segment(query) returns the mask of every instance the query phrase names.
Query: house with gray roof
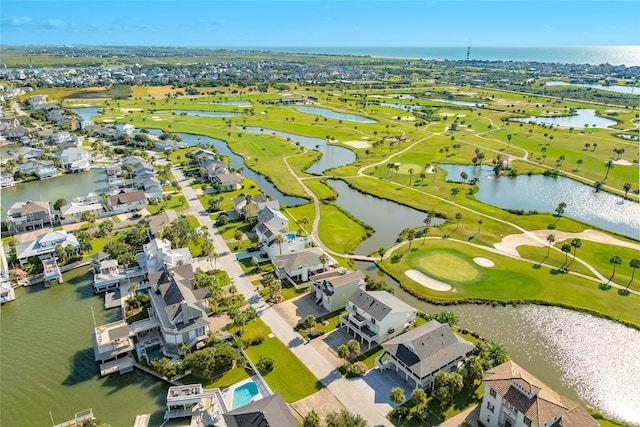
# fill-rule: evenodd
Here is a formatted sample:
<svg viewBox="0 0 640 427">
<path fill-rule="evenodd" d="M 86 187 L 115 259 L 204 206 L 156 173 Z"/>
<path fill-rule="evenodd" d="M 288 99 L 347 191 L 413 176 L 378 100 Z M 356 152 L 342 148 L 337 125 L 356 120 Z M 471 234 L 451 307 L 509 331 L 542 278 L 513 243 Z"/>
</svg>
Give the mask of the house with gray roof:
<svg viewBox="0 0 640 427">
<path fill-rule="evenodd" d="M 415 388 L 431 388 L 436 375 L 441 372 L 455 372 L 461 367 L 469 353 L 474 350 L 475 346 L 453 332 L 449 324 L 442 324 L 432 319 L 427 323 L 402 334 L 382 344 L 384 351 L 376 360 L 376 364 L 384 371 L 391 370 Z"/>
<path fill-rule="evenodd" d="M 249 403 L 241 407 L 225 413 L 223 417 L 227 427 L 299 427 L 298 423 L 280 394 L 277 393 Z"/>
<path fill-rule="evenodd" d="M 278 255 L 273 258 L 273 263 L 275 266 L 275 273 L 278 278 L 288 280 L 295 284 L 295 282 L 305 282 L 309 280 L 309 276 L 338 263 L 331 256 L 327 255 L 328 261 L 324 264 L 320 261 L 320 257 L 327 254 L 319 248 L 313 247 L 296 252 Z"/>
<path fill-rule="evenodd" d="M 333 269 L 310 276 L 311 286 L 311 294 L 315 294 L 315 298 L 316 304 L 331 312 L 344 308 L 347 304 L 351 295 L 365 284 L 365 274 L 359 270 L 349 271 L 343 268 Z"/>
<path fill-rule="evenodd" d="M 209 309 L 209 292 L 207 288 L 195 289 L 195 277 L 191 263 L 169 269 L 165 269 L 148 275 L 149 285 L 151 289 L 149 293 L 154 316 L 158 320 L 165 354 L 177 355 L 180 347 L 184 344 L 191 349 L 199 342 L 207 339 L 210 328 L 207 313 Z"/>
<path fill-rule="evenodd" d="M 346 307 L 347 313 L 340 317 L 340 325 L 362 343 L 367 342 L 369 349 L 374 342 L 380 344 L 404 332 L 413 324 L 418 310 L 405 303 L 387 291 L 368 291 L 359 288 L 350 298 Z"/>
<path fill-rule="evenodd" d="M 51 225 L 51 214 L 49 201 L 27 201 L 25 202 L 18 202 L 12 205 L 7 212 L 6 223 L 8 230 L 14 233 L 19 232 L 23 232 L 29 229 L 35 229 L 44 227 L 46 225 Z"/>
<path fill-rule="evenodd" d="M 37 257 L 43 260 L 56 257 L 55 249 L 59 245 L 65 248 L 70 245 L 73 249 L 72 254 L 77 254 L 80 249 L 80 244 L 75 236 L 65 231 L 54 231 L 48 233 L 40 234 L 35 240 L 19 243 L 16 247 L 16 257 L 22 266 L 32 257 Z"/>
<path fill-rule="evenodd" d="M 279 209 L 279 203 L 276 201 L 270 201 L 266 195 L 262 194 L 258 194 L 249 196 L 243 193 L 240 194 L 240 195 L 232 199 L 233 207 L 234 211 L 240 216 L 247 218 L 252 218 L 257 216 L 259 211 L 265 206 L 268 205 L 276 209 Z"/>
<path fill-rule="evenodd" d="M 490 427 L 596 427 L 600 424 L 590 415 L 584 407 L 560 395 L 512 361 L 510 360 L 485 372 L 484 381 L 484 393 L 480 411 L 479 420 L 485 425 Z"/>
<path fill-rule="evenodd" d="M 242 188 L 244 178 L 240 173 L 234 172 L 230 173 L 216 175 L 211 179 L 213 184 L 222 192 L 236 191 Z"/>
<path fill-rule="evenodd" d="M 159 232 L 163 231 L 161 230 L 172 222 L 178 219 L 178 215 L 175 210 L 171 209 L 167 209 L 160 214 L 155 216 L 150 217 L 149 226 L 149 237 L 159 236 Z"/>
<path fill-rule="evenodd" d="M 144 191 L 140 190 L 126 192 L 123 190 L 117 194 L 109 196 L 109 204 L 112 210 L 117 214 L 129 212 L 142 209 L 146 206 L 147 200 Z"/>
<path fill-rule="evenodd" d="M 171 248 L 171 242 L 166 239 L 160 238 L 154 238 L 148 243 L 143 245 L 143 252 L 136 254 L 136 258 L 140 266 L 148 273 L 153 273 L 161 270 L 166 267 L 171 268 L 184 264 L 191 264 L 193 260 L 190 252 L 187 247 L 174 249 Z"/>
</svg>

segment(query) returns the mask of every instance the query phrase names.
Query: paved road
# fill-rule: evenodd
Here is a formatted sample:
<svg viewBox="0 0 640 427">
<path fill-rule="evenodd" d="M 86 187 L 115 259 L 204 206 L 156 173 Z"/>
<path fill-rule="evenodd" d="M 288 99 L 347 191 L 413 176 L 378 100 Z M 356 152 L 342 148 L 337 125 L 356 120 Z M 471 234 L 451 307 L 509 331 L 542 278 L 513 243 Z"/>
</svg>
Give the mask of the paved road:
<svg viewBox="0 0 640 427">
<path fill-rule="evenodd" d="M 173 172 L 176 179 L 179 183 L 192 211 L 196 214 L 200 224 L 212 230 L 210 234 L 216 249 L 220 256 L 217 262 L 218 268 L 226 270 L 239 292 L 243 294 L 249 304 L 255 308 L 259 316 L 271 329 L 273 334 L 291 349 L 291 350 L 310 370 L 335 397 L 343 405 L 351 412 L 359 414 L 366 419 L 370 426 L 393 426 L 372 402 L 352 382 L 344 378 L 333 365 L 319 352 L 312 345 L 307 345 L 305 340 L 260 296 L 237 262 L 235 255 L 231 253 L 226 243 L 220 234 L 199 200 L 195 192 L 189 185 L 189 181 L 178 168 L 174 167 Z"/>
</svg>

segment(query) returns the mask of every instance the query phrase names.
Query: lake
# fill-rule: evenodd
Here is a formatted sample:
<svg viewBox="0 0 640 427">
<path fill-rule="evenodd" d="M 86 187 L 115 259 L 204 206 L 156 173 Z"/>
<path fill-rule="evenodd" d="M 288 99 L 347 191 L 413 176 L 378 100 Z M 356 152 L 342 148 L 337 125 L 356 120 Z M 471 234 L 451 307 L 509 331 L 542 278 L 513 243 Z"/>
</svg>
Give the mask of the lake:
<svg viewBox="0 0 640 427">
<path fill-rule="evenodd" d="M 105 107 L 84 107 L 82 108 L 69 108 L 69 110 L 77 114 L 81 117 L 82 120 L 86 120 L 87 121 L 92 119 L 92 117 L 98 116 L 101 114 L 97 112 Z"/>
<path fill-rule="evenodd" d="M 466 101 L 453 100 L 434 98 L 429 98 L 430 101 L 433 101 L 455 105 L 467 106 L 472 107 L 483 107 L 487 105 L 483 103 L 472 102 Z"/>
<path fill-rule="evenodd" d="M 219 101 L 203 102 L 199 102 L 199 104 L 204 104 L 221 105 L 242 106 L 250 106 L 253 104 L 249 101 L 245 100 L 238 100 L 234 101 Z"/>
<path fill-rule="evenodd" d="M 576 109 L 574 115 L 557 117 L 550 117 L 532 116 L 520 118 L 512 118 L 511 121 L 528 123 L 533 122 L 537 124 L 541 124 L 568 127 L 572 127 L 578 129 L 583 128 L 587 125 L 592 128 L 605 129 L 616 124 L 616 121 L 597 116 L 595 110 L 591 109 Z"/>
<path fill-rule="evenodd" d="M 0 425 L 16 427 L 51 426 L 50 410 L 55 421 L 59 423 L 72 418 L 76 412 L 92 407 L 95 416 L 115 426 L 132 426 L 137 414 L 152 413 L 152 427 L 162 423 L 168 385 L 138 370 L 121 376 L 117 374 L 102 378 L 93 354 L 92 334 L 94 329 L 93 311 L 97 325 L 119 320 L 119 310 L 103 311 L 103 297 L 93 295 L 92 274 L 87 274 L 88 266 L 63 274 L 64 284 L 53 284 L 48 290 L 42 285 L 16 289 L 16 300 L 2 306 L 2 315 L 0 343 L 2 354 L 0 361 Z"/>
<path fill-rule="evenodd" d="M 148 112 L 152 114 L 167 114 L 173 113 L 177 115 L 198 116 L 205 117 L 220 118 L 224 118 L 235 117 L 240 115 L 239 113 L 227 112 L 213 111 L 191 110 L 153 110 Z"/>
<path fill-rule="evenodd" d="M 628 86 L 610 85 L 588 84 L 570 83 L 559 81 L 550 81 L 545 83 L 546 86 L 572 86 L 585 87 L 607 91 L 612 92 L 627 94 L 631 94 L 640 96 L 640 87 Z"/>
<path fill-rule="evenodd" d="M 274 134 L 283 138 L 288 138 L 295 143 L 298 143 L 307 149 L 320 151 L 323 155 L 320 159 L 307 169 L 307 173 L 322 175 L 326 170 L 343 166 L 353 163 L 356 159 L 356 155 L 353 151 L 338 145 L 328 144 L 325 139 L 313 137 L 309 137 L 281 131 L 256 127 L 248 126 L 242 128 L 248 132 L 270 134 Z"/>
<path fill-rule="evenodd" d="M 380 102 L 379 105 L 381 106 L 394 108 L 398 108 L 410 112 L 415 110 L 416 109 L 423 108 L 423 106 L 418 105 L 404 104 L 394 103 L 384 102 Z"/>
<path fill-rule="evenodd" d="M 542 175 L 521 175 L 516 178 L 502 176 L 497 179 L 489 166 L 480 167 L 443 164 L 438 166 L 448 173 L 447 180 L 459 181 L 461 172 L 466 172 L 470 179 L 479 178 L 479 190 L 474 196 L 482 202 L 502 208 L 533 210 L 544 212 L 553 212 L 560 202 L 566 202 L 565 216 L 617 233 L 638 239 L 640 231 L 638 227 L 640 223 L 640 204 L 626 200 L 619 196 L 601 191 L 596 193 L 592 187 L 565 177 L 546 177 Z"/>
<path fill-rule="evenodd" d="M 294 108 L 303 113 L 318 115 L 324 117 L 339 120 L 351 122 L 362 123 L 377 123 L 377 121 L 372 119 L 357 115 L 353 114 L 341 113 L 333 111 L 329 109 L 316 107 L 296 106 Z"/>
</svg>

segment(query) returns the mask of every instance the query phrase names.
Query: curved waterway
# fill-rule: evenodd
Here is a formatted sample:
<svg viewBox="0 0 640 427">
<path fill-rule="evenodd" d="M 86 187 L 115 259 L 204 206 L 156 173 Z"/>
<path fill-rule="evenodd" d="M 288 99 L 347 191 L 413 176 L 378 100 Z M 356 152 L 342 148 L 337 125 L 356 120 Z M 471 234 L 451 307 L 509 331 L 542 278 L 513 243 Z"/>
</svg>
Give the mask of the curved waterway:
<svg viewBox="0 0 640 427">
<path fill-rule="evenodd" d="M 602 90 L 605 91 L 620 93 L 640 96 L 640 87 L 631 86 L 609 85 L 590 84 L 570 83 L 559 81 L 549 81 L 544 84 L 547 86 L 571 86 L 584 87 Z"/>
<path fill-rule="evenodd" d="M 327 143 L 325 139 L 314 137 L 309 137 L 282 131 L 257 127 L 247 126 L 243 130 L 254 133 L 263 133 L 276 135 L 290 140 L 308 149 L 321 151 L 322 155 L 321 158 L 307 169 L 308 173 L 322 175 L 326 170 L 336 168 L 350 164 L 356 160 L 356 156 L 353 151 L 343 147 Z"/>
<path fill-rule="evenodd" d="M 515 178 L 503 177 L 496 178 L 492 170 L 488 166 L 444 165 L 439 166 L 447 172 L 450 180 L 459 180 L 460 172 L 466 172 L 470 179 L 477 177 L 479 181 L 479 190 L 474 196 L 482 202 L 502 208 L 506 208 L 552 212 L 563 200 L 567 205 L 564 215 L 602 228 L 614 232 L 638 239 L 640 231 L 638 227 L 640 223 L 640 204 L 603 191 L 596 193 L 592 187 L 565 177 L 546 177 L 542 175 L 521 175 Z"/>
<path fill-rule="evenodd" d="M 486 305 L 462 305 L 440 306 L 421 301 L 403 290 L 394 279 L 380 271 L 374 263 L 355 261 L 354 267 L 377 279 L 383 280 L 395 289 L 395 296 L 425 313 L 436 313 L 447 310 L 456 313 L 459 318 L 459 325 L 475 331 L 487 339 L 502 344 L 514 361 L 557 392 L 575 401 L 581 402 L 600 412 L 624 421 L 638 423 L 640 419 L 640 396 L 638 389 L 640 374 L 640 332 L 617 323 L 567 309 L 532 305 L 497 307 Z"/>
<path fill-rule="evenodd" d="M 151 425 L 156 427 L 162 423 L 167 387 L 165 383 L 137 370 L 121 376 L 116 374 L 101 379 L 93 352 L 92 333 L 94 329 L 93 311 L 97 325 L 119 320 L 119 310 L 103 311 L 103 297 L 94 295 L 92 289 L 92 276 L 87 274 L 88 266 L 63 274 L 64 283 L 52 285 L 48 290 L 41 285 L 16 289 L 16 300 L 2 306 L 2 321 L 0 325 L 0 346 L 2 350 L 0 367 L 0 425 L 16 427 L 51 426 L 50 412 L 56 423 L 71 419 L 76 412 L 92 407 L 95 416 L 114 426 L 132 426 L 137 414 L 152 414 Z"/>
</svg>

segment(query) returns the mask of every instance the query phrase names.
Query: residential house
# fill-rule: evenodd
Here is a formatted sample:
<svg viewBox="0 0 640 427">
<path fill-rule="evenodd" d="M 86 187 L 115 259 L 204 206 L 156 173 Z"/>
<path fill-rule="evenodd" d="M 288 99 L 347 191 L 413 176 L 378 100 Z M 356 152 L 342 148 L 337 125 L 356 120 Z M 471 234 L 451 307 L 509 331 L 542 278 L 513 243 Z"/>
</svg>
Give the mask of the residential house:
<svg viewBox="0 0 640 427">
<path fill-rule="evenodd" d="M 197 148 L 193 153 L 194 159 L 200 167 L 206 168 L 210 164 L 208 163 L 216 162 L 218 158 L 217 154 L 210 151 L 201 148 Z"/>
<path fill-rule="evenodd" d="M 362 343 L 367 342 L 369 349 L 374 342 L 380 344 L 402 333 L 412 325 L 418 312 L 415 308 L 405 303 L 387 291 L 367 291 L 359 288 L 350 298 L 346 307 L 347 313 L 340 317 L 340 325 L 346 328 L 348 332 L 353 334 Z"/>
<path fill-rule="evenodd" d="M 309 280 L 309 276 L 317 273 L 331 266 L 338 264 L 334 259 L 319 248 L 314 247 L 295 252 L 276 256 L 272 259 L 275 266 L 275 274 L 280 279 L 285 279 L 294 282 L 305 282 Z M 324 264 L 319 260 L 322 255 L 327 255 L 328 261 Z"/>
<path fill-rule="evenodd" d="M 263 223 L 259 223 L 254 229 L 261 245 L 262 250 L 270 260 L 274 260 L 276 256 L 298 252 L 305 250 L 306 244 L 311 241 L 305 236 L 298 236 L 294 233 L 284 233 L 280 230 L 278 230 L 268 224 Z M 282 243 L 277 243 L 275 238 L 279 235 L 283 236 Z"/>
<path fill-rule="evenodd" d="M 120 267 L 117 260 L 107 258 L 99 261 L 92 259 L 92 263 L 94 274 L 94 281 L 93 285 L 95 293 L 100 293 L 119 288 L 123 284 L 127 283 L 129 284 L 141 282 L 145 276 L 145 272 L 143 268 L 139 267 Z"/>
<path fill-rule="evenodd" d="M 79 253 L 80 245 L 76 237 L 72 234 L 65 231 L 55 231 L 47 233 L 41 234 L 34 240 L 18 243 L 16 247 L 16 257 L 22 266 L 31 258 L 35 256 L 43 260 L 57 257 L 55 251 L 57 246 L 59 245 L 66 249 L 70 245 L 72 248 L 71 254 L 75 255 Z"/>
<path fill-rule="evenodd" d="M 284 427 L 298 427 L 298 423 L 280 394 L 277 393 L 258 400 L 253 401 L 246 405 L 223 414 L 223 417 L 227 427 L 271 426 Z"/>
<path fill-rule="evenodd" d="M 23 146 L 15 150 L 11 155 L 17 162 L 23 162 L 39 158 L 44 154 L 43 150 L 30 147 Z"/>
<path fill-rule="evenodd" d="M 184 418 L 190 416 L 192 420 L 199 420 L 204 425 L 220 425 L 216 420 L 221 418 L 221 405 L 222 397 L 220 389 L 203 389 L 202 384 L 189 384 L 169 387 L 167 394 L 167 407 L 164 414 L 164 419 L 167 420 L 174 418 Z"/>
<path fill-rule="evenodd" d="M 315 294 L 316 304 L 331 312 L 342 309 L 346 306 L 350 298 L 359 288 L 365 284 L 365 277 L 364 273 L 358 270 L 354 271 L 349 271 L 344 268 L 338 268 L 316 274 L 310 277 L 311 285 L 311 294 Z"/>
<path fill-rule="evenodd" d="M 49 136 L 49 140 L 51 144 L 57 146 L 62 143 L 70 140 L 71 136 L 69 132 L 64 131 L 60 132 L 54 133 Z"/>
<path fill-rule="evenodd" d="M 4 130 L 9 128 L 13 128 L 19 126 L 19 122 L 17 118 L 13 116 L 0 116 L 0 130 Z"/>
<path fill-rule="evenodd" d="M 89 152 L 81 148 L 68 148 L 61 151 L 60 156 L 60 163 L 62 168 L 65 168 L 71 171 L 77 171 L 89 169 L 91 157 Z"/>
<path fill-rule="evenodd" d="M 175 210 L 171 209 L 167 209 L 160 214 L 155 216 L 150 217 L 149 226 L 149 237 L 160 237 L 160 233 L 164 227 L 168 225 L 172 222 L 178 219 L 178 215 Z"/>
<path fill-rule="evenodd" d="M 29 98 L 29 105 L 30 103 L 32 109 L 38 110 L 42 109 L 46 106 L 48 105 L 47 99 L 46 99 L 48 95 L 34 95 Z"/>
<path fill-rule="evenodd" d="M 51 214 L 49 202 L 43 201 L 27 201 L 25 202 L 18 202 L 11 206 L 7 212 L 6 223 L 8 230 L 14 233 L 19 232 L 23 232 L 29 229 L 35 229 L 44 227 L 46 225 L 51 225 Z"/>
<path fill-rule="evenodd" d="M 11 301 L 15 300 L 15 293 L 11 281 L 11 277 L 9 272 L 9 268 L 8 264 L 4 250 L 4 246 L 0 244 L 0 304 Z"/>
<path fill-rule="evenodd" d="M 168 140 L 159 140 L 155 141 L 155 149 L 158 151 L 162 152 L 166 150 L 173 150 L 181 147 L 181 145 L 178 141 L 172 140 L 166 139 Z"/>
<path fill-rule="evenodd" d="M 12 187 L 15 186 L 14 174 L 13 173 L 8 171 L 3 168 L 0 168 L 0 188 Z"/>
<path fill-rule="evenodd" d="M 109 196 L 109 204 L 114 212 L 118 214 L 142 209 L 146 206 L 147 200 L 143 191 L 141 190 L 126 192 L 123 190 L 117 194 Z"/>
<path fill-rule="evenodd" d="M 34 175 L 39 178 L 44 178 L 49 177 L 57 173 L 57 168 L 52 161 L 34 160 L 30 160 L 16 166 L 15 170 L 23 173 L 26 175 Z"/>
<path fill-rule="evenodd" d="M 273 202 L 267 202 L 263 204 L 257 204 L 260 209 L 258 213 L 258 222 L 264 224 L 268 225 L 273 228 L 282 231 L 287 231 L 289 224 L 289 220 L 279 210 L 279 204 L 276 200 L 276 204 L 268 205 Z M 276 205 L 277 203 L 278 207 L 271 207 Z"/>
<path fill-rule="evenodd" d="M 240 194 L 240 195 L 232 199 L 233 207 L 234 211 L 240 216 L 247 218 L 257 217 L 259 210 L 267 204 L 278 210 L 279 208 L 279 204 L 278 200 L 270 201 L 266 195 L 262 194 L 253 195 L 249 196 L 243 193 Z"/>
<path fill-rule="evenodd" d="M 117 138 L 119 135 L 124 134 L 128 135 L 129 137 L 133 137 L 135 132 L 135 128 L 133 125 L 129 124 L 116 124 L 115 127 L 115 131 L 114 136 Z"/>
<path fill-rule="evenodd" d="M 149 293 L 154 318 L 158 320 L 166 354 L 177 354 L 183 344 L 192 349 L 199 342 L 208 339 L 209 325 L 207 314 L 209 310 L 209 292 L 207 288 L 195 289 L 195 277 L 191 263 L 172 268 L 148 274 L 148 278 L 151 289 Z"/>
<path fill-rule="evenodd" d="M 71 202 L 65 205 L 60 208 L 60 219 L 67 222 L 66 223 L 80 221 L 83 213 L 89 211 L 95 213 L 97 218 L 103 212 L 104 208 L 98 196 L 93 193 L 89 193 L 86 198 L 80 197 L 74 198 Z"/>
<path fill-rule="evenodd" d="M 224 175 L 229 173 L 229 168 L 227 163 L 223 161 L 209 161 L 206 166 L 203 166 L 205 169 L 209 180 L 213 181 L 216 176 L 220 175 Z"/>
<path fill-rule="evenodd" d="M 28 129 L 22 126 L 17 126 L 13 127 L 7 128 L 2 131 L 3 136 L 9 140 L 18 140 L 26 136 L 28 132 Z"/>
<path fill-rule="evenodd" d="M 382 344 L 384 351 L 375 361 L 382 371 L 391 370 L 396 372 L 405 382 L 409 382 L 413 388 L 432 388 L 435 376 L 441 372 L 454 372 L 461 368 L 467 356 L 475 347 L 472 343 L 455 334 L 448 323 L 442 324 L 434 320 L 433 320 L 400 335 Z"/>
<path fill-rule="evenodd" d="M 96 327 L 93 334 L 94 352 L 94 360 L 100 363 L 100 375 L 105 376 L 117 372 L 121 374 L 133 371 L 134 361 L 132 354 L 134 348 L 134 344 L 133 340 L 130 336 L 130 331 L 129 326 L 126 321 L 121 320 L 109 324 Z"/>
<path fill-rule="evenodd" d="M 153 273 L 162 270 L 166 267 L 171 268 L 184 264 L 192 264 L 192 257 L 188 248 L 171 249 L 171 243 L 167 239 L 155 238 L 143 246 L 143 251 L 135 255 L 139 265 L 148 273 Z"/>
<path fill-rule="evenodd" d="M 232 173 L 217 175 L 212 178 L 212 183 L 218 190 L 222 192 L 226 192 L 235 191 L 241 189 L 243 184 L 244 178 L 241 174 L 235 172 Z"/>
<path fill-rule="evenodd" d="M 512 361 L 510 360 L 485 372 L 484 381 L 484 393 L 480 411 L 479 420 L 488 427 L 596 427 L 600 424 L 580 405 L 560 395 Z"/>
</svg>

